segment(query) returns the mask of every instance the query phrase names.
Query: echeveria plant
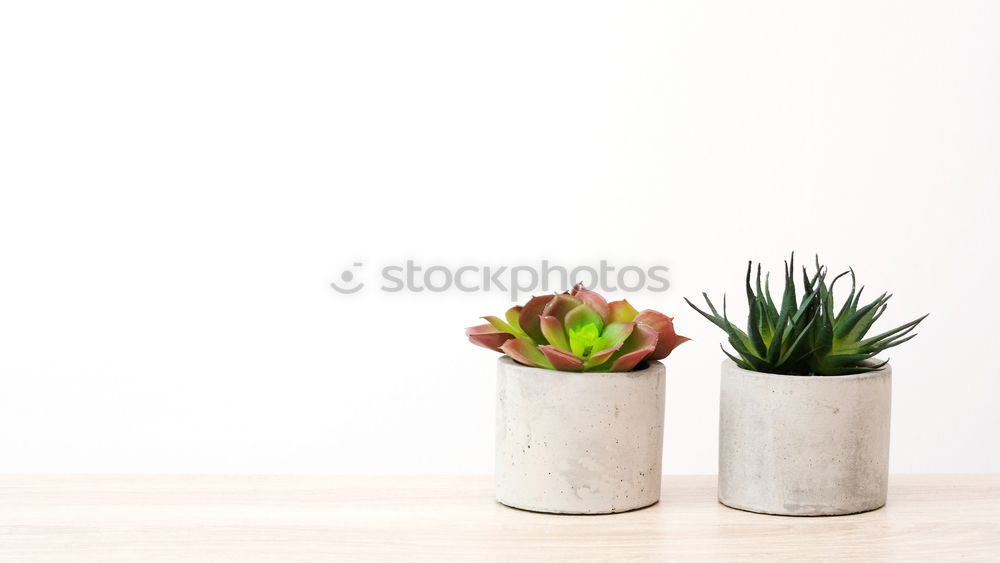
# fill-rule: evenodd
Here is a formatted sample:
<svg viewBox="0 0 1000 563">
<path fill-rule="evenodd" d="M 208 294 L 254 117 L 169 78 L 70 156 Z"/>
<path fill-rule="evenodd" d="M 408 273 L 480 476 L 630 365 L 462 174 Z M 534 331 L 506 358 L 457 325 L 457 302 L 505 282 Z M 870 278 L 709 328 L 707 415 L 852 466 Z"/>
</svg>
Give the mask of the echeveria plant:
<svg viewBox="0 0 1000 563">
<path fill-rule="evenodd" d="M 675 334 L 672 318 L 652 310 L 637 311 L 625 299 L 608 303 L 601 295 L 578 284 L 570 292 L 534 297 L 523 306 L 516 306 L 506 311 L 505 320 L 492 316 L 482 317 L 490 323 L 465 329 L 469 340 L 475 344 L 505 354 L 520 363 L 528 366 L 565 371 L 623 372 L 631 370 L 645 360 L 664 359 L 677 346 L 689 339 Z"/>
<path fill-rule="evenodd" d="M 810 277 L 803 266 L 803 289 L 801 300 L 797 300 L 794 276 L 794 254 L 789 262 L 785 262 L 785 281 L 780 310 L 771 297 L 767 275 L 762 290 L 760 264 L 757 268 L 755 289 L 751 285 L 752 262 L 747 266 L 746 291 L 749 307 L 749 317 L 746 333 L 735 326 L 727 319 L 725 297 L 721 316 L 706 294 L 702 293 L 711 313 L 703 311 L 687 300 L 688 304 L 725 332 L 737 355 L 722 350 L 743 369 L 777 374 L 834 376 L 875 371 L 882 368 L 889 360 L 875 364 L 867 361 L 886 349 L 899 345 L 917 335 L 910 333 L 927 315 L 885 332 L 866 338 L 868 331 L 885 310 L 890 295 L 884 293 L 871 303 L 859 305 L 863 288 L 856 290 L 854 270 L 850 269 L 836 276 L 828 287 L 826 283 L 827 269 L 816 260 L 816 272 Z M 834 305 L 833 288 L 837 280 L 849 274 L 852 285 L 850 293 L 838 311 Z"/>
</svg>

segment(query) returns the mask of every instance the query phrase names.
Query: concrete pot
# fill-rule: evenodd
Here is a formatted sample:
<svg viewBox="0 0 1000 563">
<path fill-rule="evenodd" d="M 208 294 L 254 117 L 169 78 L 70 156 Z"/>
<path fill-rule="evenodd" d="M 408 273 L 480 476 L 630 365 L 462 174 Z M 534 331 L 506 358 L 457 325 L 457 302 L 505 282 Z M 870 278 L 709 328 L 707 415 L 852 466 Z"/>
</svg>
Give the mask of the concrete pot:
<svg viewBox="0 0 1000 563">
<path fill-rule="evenodd" d="M 572 514 L 603 514 L 627 511 L 652 505 L 659 500 L 661 475 L 665 371 L 663 364 L 653 361 L 643 370 L 618 373 L 571 373 L 527 367 L 502 356 L 498 364 L 496 428 L 496 495 L 499 502 L 512 507 L 541 512 Z"/>
<path fill-rule="evenodd" d="M 891 366 L 872 373 L 838 376 L 789 376 L 743 370 L 729 359 L 722 366 L 720 413 L 719 501 L 730 507 L 769 514 L 804 516 L 842 515 L 867 511 L 882 507 L 886 503 L 890 433 L 891 387 Z"/>
</svg>

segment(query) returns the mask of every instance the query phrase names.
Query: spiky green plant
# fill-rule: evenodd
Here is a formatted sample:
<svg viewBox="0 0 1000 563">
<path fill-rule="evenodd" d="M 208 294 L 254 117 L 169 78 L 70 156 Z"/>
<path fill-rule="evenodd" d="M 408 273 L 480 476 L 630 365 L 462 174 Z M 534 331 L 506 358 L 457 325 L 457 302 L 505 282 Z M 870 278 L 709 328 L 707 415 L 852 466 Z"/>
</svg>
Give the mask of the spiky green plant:
<svg viewBox="0 0 1000 563">
<path fill-rule="evenodd" d="M 828 287 L 826 283 L 827 268 L 816 262 L 816 271 L 810 278 L 804 266 L 802 270 L 803 291 L 799 299 L 795 287 L 794 253 L 785 266 L 784 288 L 779 309 L 771 297 L 768 273 L 761 287 L 761 268 L 758 263 L 755 286 L 751 285 L 753 263 L 749 262 L 746 279 L 746 291 L 749 308 L 748 324 L 745 332 L 732 324 L 727 317 L 725 296 L 721 316 L 707 294 L 702 293 L 711 313 L 702 310 L 686 299 L 689 305 L 726 333 L 736 356 L 723 349 L 724 353 L 745 370 L 792 375 L 843 375 L 880 370 L 888 360 L 879 363 L 867 362 L 877 355 L 914 337 L 913 330 L 927 315 L 883 333 L 866 338 L 868 331 L 885 310 L 891 295 L 884 293 L 874 301 L 862 306 L 860 300 L 864 287 L 857 289 L 854 271 L 850 269 L 835 277 Z M 838 279 L 850 274 L 852 285 L 849 296 L 835 313 L 833 288 Z"/>
</svg>

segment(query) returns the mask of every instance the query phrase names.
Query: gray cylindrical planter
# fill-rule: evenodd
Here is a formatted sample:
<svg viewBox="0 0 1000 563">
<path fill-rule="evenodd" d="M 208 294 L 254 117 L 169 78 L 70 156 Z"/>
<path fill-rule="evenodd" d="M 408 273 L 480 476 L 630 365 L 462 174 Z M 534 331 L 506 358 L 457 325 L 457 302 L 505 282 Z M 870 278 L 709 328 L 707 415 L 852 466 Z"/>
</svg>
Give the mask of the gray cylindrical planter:
<svg viewBox="0 0 1000 563">
<path fill-rule="evenodd" d="M 841 515 L 873 510 L 885 505 L 887 492 L 891 397 L 891 369 L 889 365 L 876 372 L 839 376 L 796 376 L 771 374 L 743 370 L 728 359 L 722 366 L 720 413 L 719 501 L 737 509 L 771 514 L 805 516 Z"/>
<path fill-rule="evenodd" d="M 496 430 L 496 499 L 505 505 L 533 511 L 572 514 L 602 514 L 627 511 L 651 505 L 659 500 L 661 475 L 665 371 L 661 363 L 653 361 L 640 371 L 613 373 L 572 373 L 526 367 L 502 356 L 498 364 Z"/>
</svg>

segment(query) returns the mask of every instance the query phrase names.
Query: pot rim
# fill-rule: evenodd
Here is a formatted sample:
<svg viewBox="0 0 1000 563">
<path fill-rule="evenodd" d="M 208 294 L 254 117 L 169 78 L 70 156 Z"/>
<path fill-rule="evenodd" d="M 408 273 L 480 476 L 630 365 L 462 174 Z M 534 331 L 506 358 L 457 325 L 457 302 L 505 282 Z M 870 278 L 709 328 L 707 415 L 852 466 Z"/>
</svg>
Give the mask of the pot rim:
<svg viewBox="0 0 1000 563">
<path fill-rule="evenodd" d="M 498 358 L 498 366 L 506 366 L 526 371 L 533 371 L 540 375 L 552 376 L 552 374 L 558 374 L 554 377 L 559 377 L 568 375 L 573 376 L 582 376 L 619 377 L 623 376 L 630 377 L 634 377 L 654 373 L 661 370 L 665 370 L 664 364 L 657 360 L 647 360 L 643 362 L 646 366 L 642 369 L 623 372 L 579 372 L 556 370 L 527 366 L 516 361 L 506 355 L 503 355 Z"/>
<path fill-rule="evenodd" d="M 879 370 L 854 374 L 836 375 L 829 376 L 810 374 L 806 375 L 786 374 L 779 374 L 768 372 L 762 372 L 743 369 L 730 359 L 726 358 L 722 363 L 723 372 L 728 371 L 736 372 L 748 376 L 758 376 L 764 378 L 778 377 L 785 378 L 793 378 L 806 381 L 814 381 L 818 380 L 829 381 L 836 381 L 865 379 L 889 375 L 891 376 L 892 370 L 891 363 L 887 363 Z M 864 364 L 876 365 L 884 361 L 875 357 L 861 362 Z"/>
</svg>

